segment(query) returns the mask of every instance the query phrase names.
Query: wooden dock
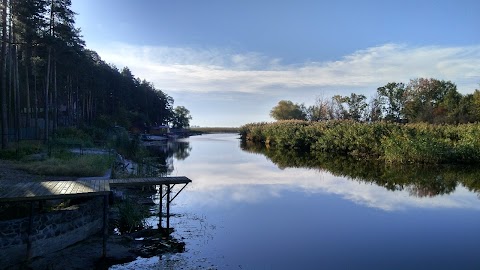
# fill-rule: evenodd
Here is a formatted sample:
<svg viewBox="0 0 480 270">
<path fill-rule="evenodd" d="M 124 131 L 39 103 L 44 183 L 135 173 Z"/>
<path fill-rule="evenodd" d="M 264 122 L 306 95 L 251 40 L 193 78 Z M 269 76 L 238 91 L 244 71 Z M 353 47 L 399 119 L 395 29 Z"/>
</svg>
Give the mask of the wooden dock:
<svg viewBox="0 0 480 270">
<path fill-rule="evenodd" d="M 181 176 L 179 177 L 134 178 L 118 179 L 102 179 L 88 180 L 66 181 L 38 181 L 26 182 L 0 181 L 0 203 L 17 202 L 30 202 L 30 219 L 29 224 L 33 223 L 34 209 L 33 204 L 38 201 L 58 199 L 69 199 L 83 197 L 103 196 L 103 239 L 103 257 L 106 257 L 106 245 L 108 234 L 108 199 L 110 192 L 110 187 L 119 186 L 134 186 L 151 185 L 167 186 L 167 195 L 167 231 L 169 231 L 169 221 L 170 203 L 191 181 L 188 177 Z M 32 228 L 29 227 L 28 231 L 27 256 L 27 262 L 30 258 L 31 238 Z M 170 196 L 171 189 L 177 184 L 182 184 L 184 185 L 176 194 L 172 199 Z M 160 188 L 160 202 L 159 223 L 161 226 L 161 217 L 162 199 L 164 195 L 162 193 L 162 188 Z"/>
<path fill-rule="evenodd" d="M 13 183 L 4 181 L 0 181 L 0 202 L 32 201 L 75 198 L 79 197 L 94 196 L 99 196 L 108 194 L 110 192 L 110 188 L 108 180 L 82 180 L 80 181 L 53 181 L 31 182 L 23 182 Z"/>
<path fill-rule="evenodd" d="M 159 185 L 182 184 L 189 184 L 191 180 L 183 176 L 178 177 L 167 177 L 145 178 L 108 179 L 104 180 L 92 180 L 62 181 L 20 182 L 15 183 L 8 181 L 0 181 L 0 202 L 35 201 L 57 199 L 65 199 L 83 197 L 108 195 L 110 191 L 110 187 L 117 186 Z"/>
<path fill-rule="evenodd" d="M 141 178 L 135 178 L 115 179 L 111 179 L 110 178 L 109 183 L 111 187 L 116 186 L 123 186 L 146 185 L 157 185 L 180 184 L 187 184 L 193 181 L 190 180 L 190 179 L 184 176 L 178 176 L 176 177 L 163 177 Z"/>
</svg>

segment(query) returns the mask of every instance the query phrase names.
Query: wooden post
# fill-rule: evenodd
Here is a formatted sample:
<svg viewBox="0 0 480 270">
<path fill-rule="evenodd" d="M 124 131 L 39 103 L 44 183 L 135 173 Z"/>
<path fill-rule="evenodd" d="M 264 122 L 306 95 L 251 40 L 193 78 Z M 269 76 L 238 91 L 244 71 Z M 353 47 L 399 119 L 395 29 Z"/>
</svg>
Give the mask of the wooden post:
<svg viewBox="0 0 480 270">
<path fill-rule="evenodd" d="M 27 263 L 32 257 L 32 237 L 33 225 L 34 207 L 34 203 L 32 200 L 30 203 L 30 212 L 29 221 L 27 229 L 27 256 L 26 254 Z"/>
<path fill-rule="evenodd" d="M 169 236 L 170 232 L 170 193 L 171 189 L 170 184 L 167 184 L 167 199 L 166 203 L 167 211 L 167 215 L 166 219 L 167 225 L 167 233 Z"/>
<path fill-rule="evenodd" d="M 103 219 L 103 248 L 102 257 L 105 258 L 107 254 L 107 247 L 108 229 L 108 210 L 109 204 L 108 199 L 108 195 L 104 195 L 104 200 Z"/>
<path fill-rule="evenodd" d="M 163 198 L 163 186 L 161 183 L 160 186 L 159 193 L 160 191 L 159 198 L 159 219 L 158 228 L 161 233 L 162 227 L 162 220 L 163 202 L 162 204 Z"/>
</svg>

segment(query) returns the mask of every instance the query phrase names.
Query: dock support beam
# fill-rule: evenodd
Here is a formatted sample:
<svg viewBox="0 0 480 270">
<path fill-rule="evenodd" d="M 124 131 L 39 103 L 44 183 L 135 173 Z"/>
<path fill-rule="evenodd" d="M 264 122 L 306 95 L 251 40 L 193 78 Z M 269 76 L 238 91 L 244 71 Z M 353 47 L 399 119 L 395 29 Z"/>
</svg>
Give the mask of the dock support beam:
<svg viewBox="0 0 480 270">
<path fill-rule="evenodd" d="M 109 203 L 109 199 L 108 195 L 104 195 L 103 220 L 103 249 L 102 256 L 104 259 L 107 255 L 107 247 L 108 229 L 108 213 Z"/>
<path fill-rule="evenodd" d="M 170 197 L 171 189 L 170 184 L 167 184 L 167 214 L 167 218 L 166 223 L 167 221 L 166 229 L 167 227 L 167 233 L 170 234 Z"/>
<path fill-rule="evenodd" d="M 160 184 L 159 191 L 160 192 L 159 197 L 159 219 L 158 228 L 160 232 L 162 229 L 162 222 L 163 206 L 163 202 L 162 204 L 163 198 L 163 185 Z"/>
<path fill-rule="evenodd" d="M 32 257 L 32 236 L 33 226 L 34 208 L 34 201 L 31 201 L 30 204 L 30 210 L 29 221 L 27 231 L 27 252 L 26 257 L 28 263 Z"/>
</svg>

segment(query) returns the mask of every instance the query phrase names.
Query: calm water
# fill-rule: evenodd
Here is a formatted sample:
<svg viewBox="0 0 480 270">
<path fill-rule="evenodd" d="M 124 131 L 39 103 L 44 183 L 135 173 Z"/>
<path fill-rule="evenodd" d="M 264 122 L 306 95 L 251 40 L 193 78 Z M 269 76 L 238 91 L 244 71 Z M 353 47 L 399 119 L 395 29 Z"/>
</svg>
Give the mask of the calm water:
<svg viewBox="0 0 480 270">
<path fill-rule="evenodd" d="M 175 215 L 171 220 L 177 238 L 185 238 L 186 253 L 137 260 L 131 263 L 111 267 L 114 269 L 480 269 L 480 199 L 476 190 L 480 190 L 480 173 L 474 168 L 401 168 L 397 166 L 389 167 L 379 164 L 366 164 L 330 158 L 315 158 L 257 148 L 242 149 L 236 135 L 216 135 L 190 137 L 180 148 L 182 152 L 166 162 L 171 175 L 184 175 L 194 180 L 175 200 L 171 210 Z M 150 224 L 156 224 L 153 217 Z"/>
</svg>

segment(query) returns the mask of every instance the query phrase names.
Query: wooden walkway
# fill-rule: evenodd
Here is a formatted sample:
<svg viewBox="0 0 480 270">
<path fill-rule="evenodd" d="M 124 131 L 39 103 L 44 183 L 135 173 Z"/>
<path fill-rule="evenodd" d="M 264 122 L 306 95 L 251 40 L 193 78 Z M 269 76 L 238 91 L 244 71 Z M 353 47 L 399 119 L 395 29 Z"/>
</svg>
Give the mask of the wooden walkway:
<svg viewBox="0 0 480 270">
<path fill-rule="evenodd" d="M 120 186 L 145 185 L 156 185 L 179 184 L 187 184 L 191 182 L 192 181 L 188 178 L 184 176 L 180 176 L 178 177 L 163 177 L 141 178 L 135 178 L 115 179 L 111 179 L 109 180 L 110 186 Z"/>
<path fill-rule="evenodd" d="M 192 181 L 186 177 L 182 176 L 180 177 L 168 177 L 146 178 L 135 178 L 117 179 L 95 180 L 61 181 L 21 182 L 13 183 L 9 181 L 0 181 L 0 202 L 31 201 L 58 199 L 64 199 L 91 196 L 101 196 L 109 194 L 111 186 L 153 185 L 187 184 Z"/>
</svg>

